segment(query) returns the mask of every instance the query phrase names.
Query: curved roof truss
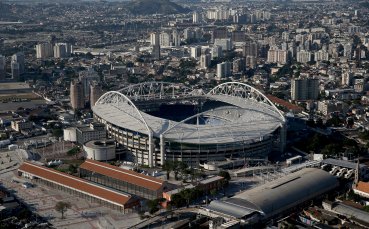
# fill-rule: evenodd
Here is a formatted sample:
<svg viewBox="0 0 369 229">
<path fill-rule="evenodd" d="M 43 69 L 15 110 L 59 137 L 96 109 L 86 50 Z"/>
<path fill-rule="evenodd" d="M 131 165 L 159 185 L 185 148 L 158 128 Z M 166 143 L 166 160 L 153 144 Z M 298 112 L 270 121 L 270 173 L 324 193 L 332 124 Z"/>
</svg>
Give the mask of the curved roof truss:
<svg viewBox="0 0 369 229">
<path fill-rule="evenodd" d="M 238 82 L 227 82 L 217 86 L 207 93 L 207 96 L 211 96 L 210 97 L 218 95 L 224 95 L 247 100 L 248 99 L 260 103 L 267 105 L 280 115 L 282 121 L 285 122 L 285 118 L 283 114 L 279 110 L 266 96 L 257 89 L 247 84 Z"/>
</svg>

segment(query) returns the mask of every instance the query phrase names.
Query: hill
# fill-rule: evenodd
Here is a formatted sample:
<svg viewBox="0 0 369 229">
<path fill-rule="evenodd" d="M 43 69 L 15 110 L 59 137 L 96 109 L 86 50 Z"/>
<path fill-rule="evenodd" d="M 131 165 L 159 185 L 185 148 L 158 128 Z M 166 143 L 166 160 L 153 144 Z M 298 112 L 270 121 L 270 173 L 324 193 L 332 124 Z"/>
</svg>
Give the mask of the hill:
<svg viewBox="0 0 369 229">
<path fill-rule="evenodd" d="M 171 14 L 186 13 L 190 11 L 190 10 L 168 0 L 135 0 L 129 3 L 128 4 L 127 9 L 133 14 L 147 15 L 152 14 Z"/>
</svg>

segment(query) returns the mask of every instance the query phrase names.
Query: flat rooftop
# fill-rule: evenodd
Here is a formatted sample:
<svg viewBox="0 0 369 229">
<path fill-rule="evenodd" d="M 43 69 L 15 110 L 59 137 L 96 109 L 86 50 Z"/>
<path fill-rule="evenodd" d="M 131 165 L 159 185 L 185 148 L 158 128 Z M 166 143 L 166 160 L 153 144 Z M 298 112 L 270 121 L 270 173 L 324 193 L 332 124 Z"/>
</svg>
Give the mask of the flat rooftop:
<svg viewBox="0 0 369 229">
<path fill-rule="evenodd" d="M 9 90 L 26 89 L 31 89 L 29 85 L 30 84 L 19 82 L 11 82 L 7 83 L 0 83 L 0 91 L 3 90 Z"/>
</svg>

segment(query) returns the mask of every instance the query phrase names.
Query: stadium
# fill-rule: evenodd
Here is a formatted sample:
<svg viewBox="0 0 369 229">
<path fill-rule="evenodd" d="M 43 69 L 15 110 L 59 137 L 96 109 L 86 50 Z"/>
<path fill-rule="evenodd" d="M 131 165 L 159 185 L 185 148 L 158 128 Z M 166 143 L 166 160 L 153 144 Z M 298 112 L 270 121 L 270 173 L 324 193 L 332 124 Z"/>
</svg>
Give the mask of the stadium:
<svg viewBox="0 0 369 229">
<path fill-rule="evenodd" d="M 136 163 L 152 167 L 162 165 L 166 161 L 183 161 L 192 166 L 197 167 L 204 162 L 223 160 L 227 158 L 264 158 L 273 150 L 283 151 L 286 143 L 286 121 L 284 116 L 267 97 L 258 90 L 246 84 L 235 82 L 222 83 L 205 94 L 200 88 L 194 90 L 179 84 L 160 82 L 149 82 L 129 86 L 119 91 L 110 91 L 101 96 L 92 108 L 95 120 L 105 124 L 109 138 L 115 139 L 118 145 L 125 147 L 129 153 L 128 158 Z"/>
</svg>

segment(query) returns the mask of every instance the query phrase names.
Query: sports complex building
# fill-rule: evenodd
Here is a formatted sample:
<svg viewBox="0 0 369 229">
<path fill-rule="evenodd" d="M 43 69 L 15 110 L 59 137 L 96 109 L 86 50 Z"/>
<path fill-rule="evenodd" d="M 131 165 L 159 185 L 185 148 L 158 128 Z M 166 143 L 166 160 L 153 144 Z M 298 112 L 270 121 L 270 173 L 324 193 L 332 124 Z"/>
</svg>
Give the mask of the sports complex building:
<svg viewBox="0 0 369 229">
<path fill-rule="evenodd" d="M 273 150 L 283 151 L 286 143 L 286 121 L 284 116 L 267 97 L 258 90 L 246 84 L 235 82 L 222 83 L 205 94 L 202 90 L 193 90 L 183 85 L 159 82 L 148 82 L 129 86 L 119 91 L 110 91 L 101 96 L 92 108 L 95 120 L 106 125 L 108 136 L 116 140 L 118 144 L 123 146 L 129 150 L 133 162 L 151 166 L 163 165 L 165 160 L 178 161 L 183 161 L 192 166 L 198 166 L 201 162 L 223 160 L 231 157 L 258 158 L 264 158 Z"/>
</svg>

